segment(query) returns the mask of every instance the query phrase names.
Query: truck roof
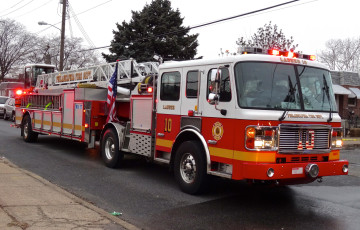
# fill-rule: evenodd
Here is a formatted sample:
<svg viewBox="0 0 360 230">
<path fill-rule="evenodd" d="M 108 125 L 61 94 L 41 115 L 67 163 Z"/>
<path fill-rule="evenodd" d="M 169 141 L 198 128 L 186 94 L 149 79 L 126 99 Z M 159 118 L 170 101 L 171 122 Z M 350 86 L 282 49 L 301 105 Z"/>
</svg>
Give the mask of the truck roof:
<svg viewBox="0 0 360 230">
<path fill-rule="evenodd" d="M 196 66 L 205 65 L 218 65 L 225 64 L 234 63 L 242 61 L 251 61 L 272 62 L 276 62 L 286 64 L 292 64 L 309 66 L 318 68 L 327 69 L 328 71 L 328 67 L 321 63 L 320 62 L 303 59 L 294 58 L 290 58 L 279 56 L 268 55 L 260 54 L 245 54 L 241 55 L 224 57 L 213 59 L 203 59 L 183 61 L 176 61 L 166 62 L 160 65 L 159 68 L 160 70 L 165 69 Z"/>
</svg>

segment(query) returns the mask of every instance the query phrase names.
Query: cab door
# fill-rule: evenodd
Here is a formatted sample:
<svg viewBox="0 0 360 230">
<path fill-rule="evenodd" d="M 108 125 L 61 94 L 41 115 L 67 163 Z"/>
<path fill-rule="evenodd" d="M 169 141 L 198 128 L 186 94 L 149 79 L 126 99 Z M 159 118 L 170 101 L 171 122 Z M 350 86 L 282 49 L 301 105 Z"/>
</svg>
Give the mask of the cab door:
<svg viewBox="0 0 360 230">
<path fill-rule="evenodd" d="M 174 68 L 176 69 L 166 70 L 161 72 L 158 80 L 157 95 L 157 104 L 156 127 L 156 151 L 155 158 L 161 158 L 157 153 L 164 152 L 170 153 L 174 141 L 180 129 L 181 107 L 182 101 L 181 88 L 182 68 Z"/>
<path fill-rule="evenodd" d="M 232 86 L 233 84 L 233 77 L 230 70 L 230 65 L 224 64 L 206 66 L 205 73 L 206 82 L 203 83 L 201 89 L 203 93 L 200 98 L 202 105 L 202 133 L 208 145 L 210 154 L 211 161 L 232 165 L 234 156 L 234 147 L 236 123 L 234 120 L 235 100 L 234 90 Z M 216 105 L 209 102 L 209 94 L 214 92 L 215 87 L 211 81 L 211 77 L 214 72 L 219 73 L 220 77 L 218 86 L 220 90 L 217 96 L 219 97 Z"/>
</svg>

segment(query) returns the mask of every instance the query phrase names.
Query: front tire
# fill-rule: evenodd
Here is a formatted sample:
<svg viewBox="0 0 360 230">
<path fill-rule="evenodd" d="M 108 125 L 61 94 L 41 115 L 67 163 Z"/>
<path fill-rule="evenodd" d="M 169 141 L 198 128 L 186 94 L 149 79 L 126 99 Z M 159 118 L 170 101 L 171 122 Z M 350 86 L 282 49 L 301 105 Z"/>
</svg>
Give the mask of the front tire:
<svg viewBox="0 0 360 230">
<path fill-rule="evenodd" d="M 123 159 L 124 155 L 122 151 L 119 150 L 119 140 L 117 134 L 115 130 L 110 128 L 106 130 L 103 136 L 101 144 L 101 154 L 104 162 L 106 166 L 110 168 L 114 168 L 118 167 Z"/>
<path fill-rule="evenodd" d="M 38 133 L 33 131 L 32 130 L 32 126 L 31 119 L 29 115 L 26 115 L 23 120 L 22 130 L 23 138 L 25 142 L 36 142 L 38 138 Z"/>
<path fill-rule="evenodd" d="M 198 141 L 186 141 L 180 145 L 176 153 L 174 164 L 174 170 L 175 178 L 178 183 L 181 190 L 186 193 L 191 194 L 198 194 L 204 191 L 207 184 L 207 179 L 206 164 L 205 153 L 201 145 Z"/>
</svg>

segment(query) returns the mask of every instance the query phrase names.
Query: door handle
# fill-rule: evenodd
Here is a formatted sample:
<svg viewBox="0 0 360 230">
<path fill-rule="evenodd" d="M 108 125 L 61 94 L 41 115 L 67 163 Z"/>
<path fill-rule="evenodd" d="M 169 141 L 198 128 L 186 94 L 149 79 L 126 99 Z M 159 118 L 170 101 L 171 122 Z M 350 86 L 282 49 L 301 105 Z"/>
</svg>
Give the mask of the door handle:
<svg viewBox="0 0 360 230">
<path fill-rule="evenodd" d="M 208 140 L 208 143 L 214 145 L 218 144 L 217 143 L 217 141 L 215 140 Z"/>
</svg>

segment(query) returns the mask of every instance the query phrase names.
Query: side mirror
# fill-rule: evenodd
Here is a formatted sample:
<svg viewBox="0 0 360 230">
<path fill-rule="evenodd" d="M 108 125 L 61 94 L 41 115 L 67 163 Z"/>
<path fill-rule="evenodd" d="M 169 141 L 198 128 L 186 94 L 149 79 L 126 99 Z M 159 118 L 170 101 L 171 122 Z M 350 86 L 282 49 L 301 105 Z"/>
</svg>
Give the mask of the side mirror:
<svg viewBox="0 0 360 230">
<path fill-rule="evenodd" d="M 209 104 L 214 105 L 216 105 L 219 100 L 219 97 L 221 97 L 217 94 L 213 93 L 209 93 L 208 100 Z"/>
<path fill-rule="evenodd" d="M 211 72 L 211 79 L 210 77 L 211 82 L 216 82 L 220 80 L 221 72 L 222 71 L 218 68 L 219 69 L 212 69 Z"/>
<path fill-rule="evenodd" d="M 219 68 L 215 69 L 212 69 L 210 73 L 210 87 L 211 89 L 209 93 L 219 94 L 220 92 L 220 85 L 221 73 L 221 69 Z"/>
<path fill-rule="evenodd" d="M 222 76 L 222 68 L 227 68 L 230 66 L 226 65 L 224 66 L 220 66 L 216 69 L 212 69 L 210 73 L 210 80 L 209 91 L 208 100 L 209 104 L 214 105 L 216 110 L 220 111 L 223 116 L 226 116 L 227 112 L 225 109 L 221 109 L 217 108 L 218 103 L 220 99 L 220 84 Z"/>
</svg>

